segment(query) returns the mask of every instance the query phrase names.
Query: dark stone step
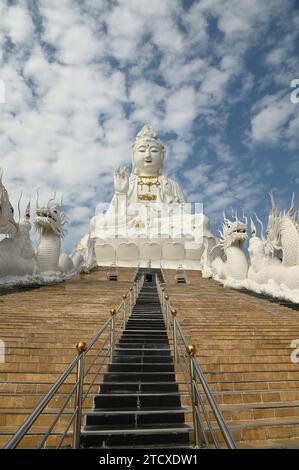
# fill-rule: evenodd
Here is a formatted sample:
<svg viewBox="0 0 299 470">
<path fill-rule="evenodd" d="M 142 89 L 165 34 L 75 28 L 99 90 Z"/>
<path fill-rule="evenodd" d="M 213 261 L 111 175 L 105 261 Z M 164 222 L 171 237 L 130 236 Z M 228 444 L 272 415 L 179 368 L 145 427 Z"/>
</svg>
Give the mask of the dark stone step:
<svg viewBox="0 0 299 470">
<path fill-rule="evenodd" d="M 160 393 L 147 395 L 139 393 L 131 393 L 131 392 L 127 394 L 118 392 L 114 394 L 112 393 L 106 395 L 102 394 L 94 396 L 94 409 L 107 407 L 108 408 L 120 409 L 123 408 L 134 407 L 139 409 L 145 407 L 153 407 L 157 408 L 170 406 L 171 407 L 181 407 L 180 397 L 179 393 L 171 395 L 167 393 L 165 394 Z"/>
<path fill-rule="evenodd" d="M 128 392 L 126 393 L 134 392 L 138 392 L 145 393 L 154 392 L 156 393 L 161 392 L 165 393 L 167 392 L 178 393 L 178 385 L 172 382 L 168 383 L 159 382 L 155 383 L 107 383 L 103 382 L 100 387 L 100 393 L 107 393 Z"/>
<path fill-rule="evenodd" d="M 127 337 L 120 339 L 118 344 L 121 346 L 125 344 L 132 345 L 136 345 L 134 346 L 139 347 L 145 344 L 151 344 L 152 346 L 156 346 L 161 344 L 165 344 L 168 345 L 168 343 L 164 338 L 158 339 L 160 338 L 153 338 L 149 337 L 149 338 L 145 336 L 146 337 L 141 338 L 136 337 L 138 338 Z"/>
<path fill-rule="evenodd" d="M 170 445 L 174 447 L 178 444 L 186 444 L 187 447 L 189 443 L 189 436 L 190 428 L 182 424 L 180 427 L 180 432 L 171 431 L 171 428 L 164 432 L 156 432 L 155 430 L 150 434 L 125 434 L 125 430 L 121 430 L 119 435 L 109 435 L 109 430 L 106 435 L 82 435 L 81 442 L 84 447 L 104 447 L 106 448 L 110 446 L 126 446 L 130 447 L 141 446 L 163 445 L 168 446 Z M 176 430 L 179 427 L 175 426 Z"/>
<path fill-rule="evenodd" d="M 144 337 L 148 338 L 148 337 L 160 339 L 162 338 L 167 340 L 168 342 L 168 337 L 166 333 L 162 331 L 157 331 L 151 330 L 150 329 L 148 333 L 142 330 L 138 331 L 134 329 L 131 330 L 133 331 L 127 330 L 126 331 L 126 332 L 122 334 L 122 338 L 127 337 Z"/>
<path fill-rule="evenodd" d="M 154 412 L 148 410 L 148 412 L 143 414 L 139 414 L 137 409 L 130 411 L 130 413 L 121 413 L 103 414 L 99 415 L 95 414 L 90 414 L 86 415 L 86 426 L 111 426 L 115 425 L 121 427 L 125 425 L 130 425 L 134 427 L 141 425 L 152 424 L 152 425 L 159 424 L 159 425 L 164 424 L 166 425 L 171 424 L 180 424 L 184 423 L 185 415 L 184 411 L 176 407 L 175 412 L 168 409 L 163 413 Z"/>
<path fill-rule="evenodd" d="M 115 357 L 119 357 L 120 354 L 125 357 L 125 356 L 129 356 L 133 354 L 137 356 L 149 356 L 153 357 L 156 356 L 160 356 L 171 357 L 171 353 L 169 347 L 169 346 L 162 348 L 159 344 L 159 348 L 155 348 L 151 350 L 147 349 L 133 348 L 126 348 L 124 347 L 120 349 L 121 348 L 116 347 L 115 350 Z"/>
<path fill-rule="evenodd" d="M 154 360 L 152 355 L 147 356 L 139 355 L 131 355 L 115 354 L 113 358 L 113 363 L 136 363 L 134 362 L 151 363 L 153 362 L 158 363 L 171 363 L 173 362 L 173 358 L 169 355 L 170 356 L 158 356 L 156 355 Z"/>
<path fill-rule="evenodd" d="M 139 372 L 135 373 L 131 372 L 117 373 L 107 372 L 105 375 L 105 380 L 112 382 L 112 381 L 117 382 L 124 382 L 128 381 L 133 382 L 150 382 L 148 381 L 155 382 L 175 382 L 175 373 L 159 373 L 149 372 L 147 373 L 143 372 Z"/>
<path fill-rule="evenodd" d="M 109 372 L 144 372 L 152 372 L 156 373 L 161 372 L 174 372 L 174 368 L 173 364 L 146 364 L 142 363 L 130 364 L 115 364 L 113 363 L 109 365 Z"/>
</svg>

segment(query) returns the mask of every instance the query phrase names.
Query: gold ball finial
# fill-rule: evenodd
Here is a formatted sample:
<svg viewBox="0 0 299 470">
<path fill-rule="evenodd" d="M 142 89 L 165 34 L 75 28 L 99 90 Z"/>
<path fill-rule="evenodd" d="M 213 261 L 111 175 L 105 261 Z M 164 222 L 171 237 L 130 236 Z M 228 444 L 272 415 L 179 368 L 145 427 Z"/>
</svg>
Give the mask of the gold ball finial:
<svg viewBox="0 0 299 470">
<path fill-rule="evenodd" d="M 194 357 L 196 353 L 196 349 L 195 345 L 191 344 L 189 344 L 187 348 L 187 351 L 188 355 L 193 357 L 193 355 Z"/>
<path fill-rule="evenodd" d="M 177 310 L 175 309 L 171 309 L 171 314 L 174 316 L 178 315 L 177 314 Z"/>
<path fill-rule="evenodd" d="M 165 291 L 165 287 L 163 287 L 161 289 L 163 293 Z"/>
<path fill-rule="evenodd" d="M 115 308 L 111 309 L 110 312 L 111 316 L 117 315 L 116 314 L 117 312 Z"/>
<path fill-rule="evenodd" d="M 127 295 L 125 294 L 123 294 L 123 299 L 126 299 L 127 297 Z"/>
<path fill-rule="evenodd" d="M 87 344 L 83 341 L 79 341 L 76 345 L 77 352 L 80 354 L 87 350 Z"/>
<path fill-rule="evenodd" d="M 167 295 L 165 295 L 165 299 L 168 300 L 169 300 L 169 296 Z"/>
</svg>

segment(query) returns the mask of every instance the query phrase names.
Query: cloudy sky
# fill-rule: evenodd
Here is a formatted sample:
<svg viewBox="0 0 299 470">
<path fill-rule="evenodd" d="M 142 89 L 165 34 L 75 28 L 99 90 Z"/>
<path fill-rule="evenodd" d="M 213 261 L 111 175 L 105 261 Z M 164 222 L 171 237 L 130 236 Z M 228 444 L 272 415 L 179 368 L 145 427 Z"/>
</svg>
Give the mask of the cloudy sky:
<svg viewBox="0 0 299 470">
<path fill-rule="evenodd" d="M 4 172 L 4 179 L 14 206 L 22 189 L 25 198 L 35 198 L 36 187 L 40 187 L 41 200 L 47 201 L 55 189 L 59 196 L 63 193 L 69 225 L 65 245 L 67 251 L 87 232 L 89 220 L 99 202 L 110 200 L 113 192 L 113 169 L 122 163 L 130 167 L 131 155 L 130 146 L 137 131 L 146 121 L 154 125 L 167 147 L 167 174 L 181 184 L 189 201 L 202 202 L 214 230 L 218 229 L 222 209 L 244 209 L 249 216 L 255 211 L 265 220 L 269 207 L 268 191 L 274 190 L 280 207 L 288 206 L 292 191 L 298 191 L 299 175 L 299 105 L 291 102 L 291 81 L 299 77 L 299 2 L 293 0 L 0 0 L 0 77 L 6 88 L 5 102 L 0 104 L 0 164 Z"/>
</svg>

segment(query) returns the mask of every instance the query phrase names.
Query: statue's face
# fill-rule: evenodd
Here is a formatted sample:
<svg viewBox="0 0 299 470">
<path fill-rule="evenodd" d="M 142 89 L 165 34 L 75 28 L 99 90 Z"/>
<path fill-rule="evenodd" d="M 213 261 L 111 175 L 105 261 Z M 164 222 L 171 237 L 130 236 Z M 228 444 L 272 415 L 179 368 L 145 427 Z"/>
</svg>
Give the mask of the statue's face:
<svg viewBox="0 0 299 470">
<path fill-rule="evenodd" d="M 139 174 L 150 175 L 156 175 L 160 174 L 160 170 L 162 170 L 163 166 L 163 149 L 155 140 L 145 139 L 138 143 L 134 150 L 133 158 L 135 167 L 138 169 Z"/>
</svg>

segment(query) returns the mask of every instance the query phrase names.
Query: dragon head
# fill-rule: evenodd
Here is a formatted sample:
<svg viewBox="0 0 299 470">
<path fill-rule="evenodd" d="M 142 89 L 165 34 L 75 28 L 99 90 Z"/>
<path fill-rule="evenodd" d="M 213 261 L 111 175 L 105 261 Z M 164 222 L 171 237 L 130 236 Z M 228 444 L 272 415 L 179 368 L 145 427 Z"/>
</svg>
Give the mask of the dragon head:
<svg viewBox="0 0 299 470">
<path fill-rule="evenodd" d="M 281 211 L 279 212 L 276 206 L 274 196 L 271 191 L 270 196 L 272 206 L 268 218 L 266 248 L 269 253 L 273 255 L 276 250 L 282 250 L 282 242 L 281 238 L 282 232 L 282 226 L 286 221 L 290 222 L 294 225 L 294 229 L 298 231 L 299 227 L 297 216 L 297 212 L 295 209 L 295 195 L 293 192 L 290 208 L 287 210 Z"/>
<path fill-rule="evenodd" d="M 54 203 L 55 195 L 54 198 L 50 199 L 46 206 L 39 207 L 37 202 L 36 212 L 36 216 L 34 222 L 35 227 L 39 232 L 47 231 L 51 231 L 59 237 L 64 237 L 65 231 L 63 228 L 66 223 L 65 216 L 62 210 L 62 204 L 59 205 Z"/>
<path fill-rule="evenodd" d="M 219 245 L 225 249 L 231 246 L 236 246 L 242 248 L 244 242 L 248 239 L 247 230 L 247 219 L 244 215 L 244 222 L 242 222 L 238 219 L 237 214 L 233 215 L 235 220 L 232 221 L 226 218 L 225 213 L 223 213 L 223 217 L 224 221 L 222 225 L 222 231 L 223 232 L 219 231 L 222 238 L 220 241 Z"/>
<path fill-rule="evenodd" d="M 10 202 L 9 198 L 8 193 L 2 182 L 2 174 L 0 177 L 0 234 L 6 234 L 10 236 L 14 236 L 18 230 L 18 226 L 14 218 L 14 210 Z"/>
</svg>

